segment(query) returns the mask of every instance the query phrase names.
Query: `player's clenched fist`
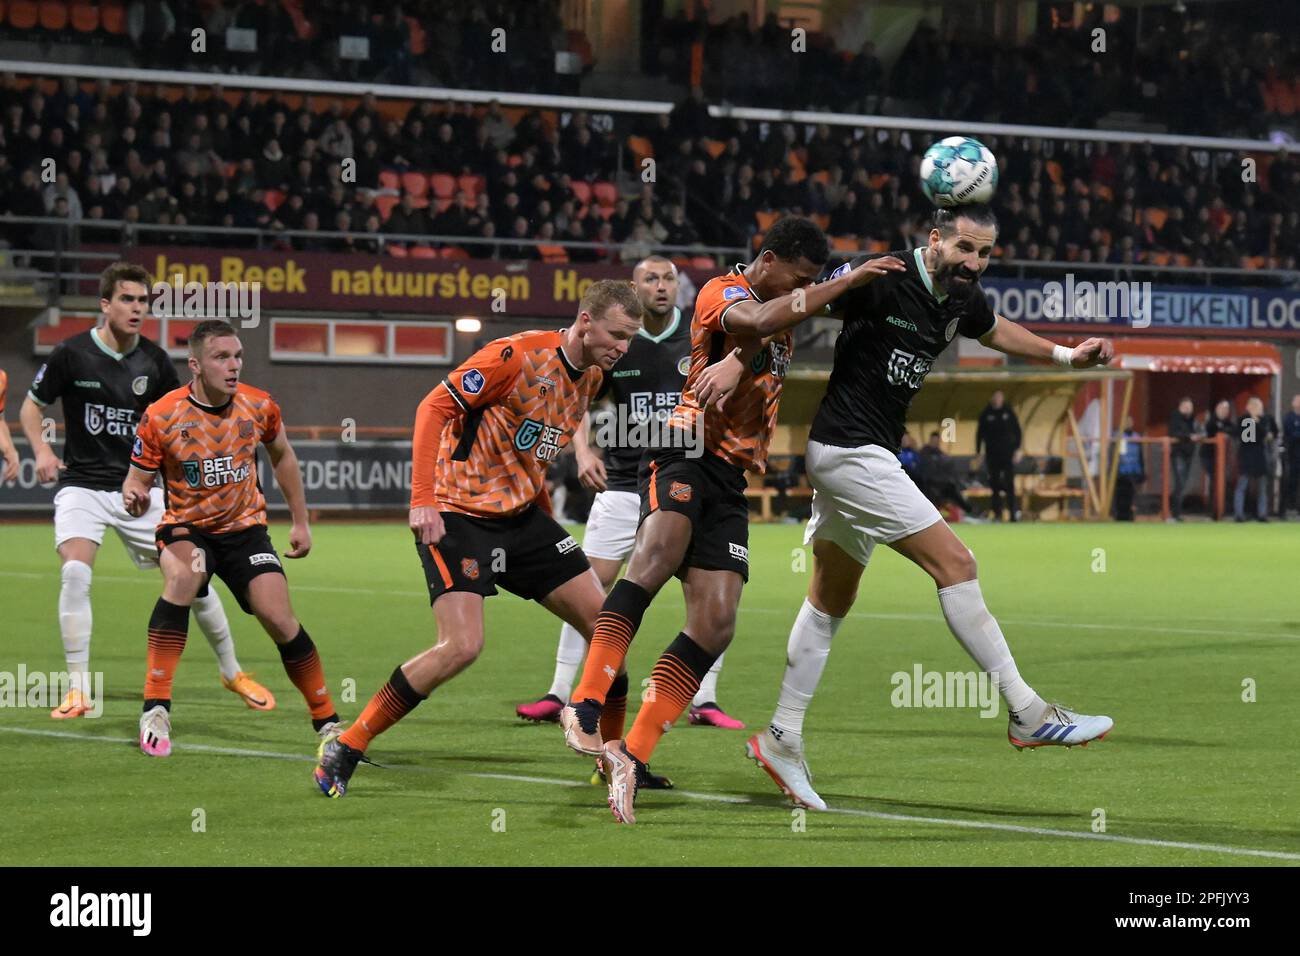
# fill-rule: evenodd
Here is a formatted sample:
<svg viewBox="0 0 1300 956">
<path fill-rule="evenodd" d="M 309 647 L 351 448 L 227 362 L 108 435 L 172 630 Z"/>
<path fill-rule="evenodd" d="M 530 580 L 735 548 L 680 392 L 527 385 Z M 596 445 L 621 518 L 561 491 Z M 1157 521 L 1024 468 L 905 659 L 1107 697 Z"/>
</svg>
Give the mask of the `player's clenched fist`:
<svg viewBox="0 0 1300 956">
<path fill-rule="evenodd" d="M 1116 354 L 1113 343 L 1108 340 L 1094 337 L 1086 340 L 1074 348 L 1071 363 L 1074 368 L 1086 368 L 1109 364 Z"/>
<path fill-rule="evenodd" d="M 443 520 L 439 512 L 433 507 L 425 506 L 410 509 L 409 524 L 419 543 L 430 546 L 436 545 L 445 534 L 445 530 Z"/>
<path fill-rule="evenodd" d="M 300 558 L 306 556 L 312 546 L 312 540 L 309 526 L 305 524 L 294 524 L 291 528 L 289 539 L 291 549 L 284 554 L 287 559 Z"/>
<path fill-rule="evenodd" d="M 133 517 L 139 517 L 147 511 L 150 505 L 150 496 L 148 492 L 135 488 L 127 488 L 123 490 L 123 499 L 125 510 Z"/>
</svg>

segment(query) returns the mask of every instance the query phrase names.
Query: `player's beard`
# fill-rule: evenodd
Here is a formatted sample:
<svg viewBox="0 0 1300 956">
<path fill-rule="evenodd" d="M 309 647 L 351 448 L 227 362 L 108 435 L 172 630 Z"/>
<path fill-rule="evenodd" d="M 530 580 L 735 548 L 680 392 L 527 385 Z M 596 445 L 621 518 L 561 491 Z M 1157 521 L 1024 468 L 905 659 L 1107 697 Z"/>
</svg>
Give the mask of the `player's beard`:
<svg viewBox="0 0 1300 956">
<path fill-rule="evenodd" d="M 959 263 L 944 263 L 936 272 L 937 284 L 943 288 L 952 298 L 959 300 L 967 299 L 974 293 L 979 278 L 978 274 L 972 273 Z"/>
</svg>

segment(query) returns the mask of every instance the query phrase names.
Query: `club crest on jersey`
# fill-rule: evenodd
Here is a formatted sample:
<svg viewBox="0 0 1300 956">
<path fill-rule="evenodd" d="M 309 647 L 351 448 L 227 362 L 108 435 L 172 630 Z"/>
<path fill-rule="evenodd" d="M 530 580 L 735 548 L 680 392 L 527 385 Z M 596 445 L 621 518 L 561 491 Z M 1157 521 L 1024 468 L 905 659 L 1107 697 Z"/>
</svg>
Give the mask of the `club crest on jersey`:
<svg viewBox="0 0 1300 956">
<path fill-rule="evenodd" d="M 132 391 L 137 396 L 143 396 L 148 388 L 148 377 L 144 375 L 135 378 L 132 382 Z"/>
<path fill-rule="evenodd" d="M 185 481 L 192 488 L 200 488 L 200 462 L 196 459 L 182 462 Z"/>
<path fill-rule="evenodd" d="M 723 298 L 726 300 L 737 300 L 749 297 L 749 292 L 743 287 L 738 285 L 734 285 L 726 288 L 723 292 Z"/>
<path fill-rule="evenodd" d="M 143 453 L 143 441 L 141 437 L 137 436 L 134 441 L 132 453 L 134 457 L 140 457 Z"/>
<path fill-rule="evenodd" d="M 476 559 L 470 558 L 463 558 L 461 564 L 462 575 L 467 579 L 473 581 L 478 579 L 480 575 L 479 565 Z"/>
<path fill-rule="evenodd" d="M 676 481 L 672 481 L 670 487 L 669 494 L 671 498 L 677 501 L 685 503 L 690 501 L 692 497 L 692 485 Z"/>
<path fill-rule="evenodd" d="M 238 432 L 240 438 L 248 439 L 252 437 L 254 429 L 252 420 L 240 419 Z"/>
<path fill-rule="evenodd" d="M 33 387 L 39 385 L 43 379 L 48 368 L 48 364 L 43 364 L 39 369 L 36 374 L 33 381 Z"/>
<path fill-rule="evenodd" d="M 461 385 L 463 391 L 472 394 L 478 394 L 484 386 L 485 382 L 485 378 L 479 370 L 475 369 L 471 369 L 462 374 Z"/>
<path fill-rule="evenodd" d="M 528 451 L 536 444 L 543 428 L 543 423 L 537 420 L 527 419 L 519 426 L 515 436 L 514 445 L 519 451 Z"/>
<path fill-rule="evenodd" d="M 952 340 L 957 331 L 959 320 L 958 318 L 953 318 L 948 324 L 945 329 L 945 340 L 950 341 Z"/>
<path fill-rule="evenodd" d="M 686 356 L 679 360 L 677 367 L 678 373 L 686 377 L 689 373 L 691 362 L 691 356 Z"/>
</svg>

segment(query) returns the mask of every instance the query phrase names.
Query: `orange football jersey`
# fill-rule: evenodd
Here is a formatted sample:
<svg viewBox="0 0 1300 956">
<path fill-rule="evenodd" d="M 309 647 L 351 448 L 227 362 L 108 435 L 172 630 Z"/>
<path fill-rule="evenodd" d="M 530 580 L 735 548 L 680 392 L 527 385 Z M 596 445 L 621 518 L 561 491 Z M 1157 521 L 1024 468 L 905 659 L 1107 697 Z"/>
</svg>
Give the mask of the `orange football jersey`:
<svg viewBox="0 0 1300 956">
<path fill-rule="evenodd" d="M 765 471 L 769 444 L 775 426 L 782 387 L 793 353 L 793 335 L 788 330 L 763 347 L 744 373 L 734 393 L 727 399 L 725 412 L 715 407 L 704 413 L 695 397 L 695 385 L 704 369 L 718 361 L 741 342 L 726 329 L 725 318 L 728 310 L 741 301 L 760 301 L 744 275 L 743 266 L 737 265 L 730 273 L 710 280 L 698 292 L 691 325 L 692 345 L 691 364 L 680 402 L 669 421 L 670 426 L 692 430 L 697 429 L 703 415 L 704 449 L 735 466 L 760 473 Z"/>
<path fill-rule="evenodd" d="M 516 515 L 544 496 L 546 470 L 571 439 L 604 379 L 598 366 L 578 371 L 561 351 L 562 332 L 527 331 L 493 341 L 463 363 L 426 396 L 418 411 L 413 456 L 412 507 L 432 506 L 440 510 L 487 517 Z"/>
<path fill-rule="evenodd" d="M 193 398 L 188 385 L 169 392 L 147 408 L 138 425 L 131 462 L 138 469 L 163 473 L 168 502 L 163 524 L 189 524 L 214 533 L 228 533 L 266 522 L 266 501 L 258 483 L 256 446 L 273 441 L 282 429 L 280 408 L 268 393 L 241 383 L 231 401 L 218 408 L 202 405 Z"/>
</svg>

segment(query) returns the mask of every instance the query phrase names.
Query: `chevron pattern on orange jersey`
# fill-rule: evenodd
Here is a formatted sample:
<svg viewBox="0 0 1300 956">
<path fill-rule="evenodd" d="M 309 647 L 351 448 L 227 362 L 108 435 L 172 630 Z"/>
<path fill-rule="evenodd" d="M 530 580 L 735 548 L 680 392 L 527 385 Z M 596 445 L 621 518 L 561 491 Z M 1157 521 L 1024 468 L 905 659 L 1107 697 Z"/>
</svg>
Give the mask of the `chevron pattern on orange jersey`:
<svg viewBox="0 0 1300 956">
<path fill-rule="evenodd" d="M 680 402 L 669 421 L 671 426 L 694 431 L 698 426 L 699 416 L 704 415 L 704 449 L 736 466 L 760 473 L 765 472 L 770 441 L 775 427 L 783 382 L 793 355 L 793 334 L 787 331 L 763 348 L 743 376 L 735 392 L 727 399 L 725 412 L 714 408 L 705 413 L 699 405 L 694 389 L 700 375 L 711 363 L 741 344 L 737 338 L 724 332 L 722 321 L 724 312 L 736 302 L 756 298 L 739 267 L 732 272 L 712 279 L 701 288 L 696 300 L 691 326 L 692 348 L 690 369 Z"/>
<path fill-rule="evenodd" d="M 266 522 L 266 503 L 257 481 L 257 445 L 275 438 L 282 426 L 279 407 L 268 393 L 241 383 L 231 402 L 217 410 L 192 402 L 188 386 L 176 389 L 149 406 L 139 424 L 131 463 L 140 468 L 163 472 L 169 505 L 163 523 L 184 523 L 217 533 L 228 533 Z"/>
<path fill-rule="evenodd" d="M 479 516 L 508 516 L 522 511 L 535 501 L 544 488 L 546 470 L 569 442 L 602 383 L 600 368 L 590 367 L 574 382 L 558 352 L 563 333 L 527 331 L 491 342 L 482 352 L 512 348 L 519 354 L 518 374 L 504 398 L 447 425 L 442 437 L 435 480 L 438 509 Z M 475 432 L 464 460 L 453 459 L 468 430 Z M 468 361 L 447 378 L 456 383 L 472 370 Z"/>
</svg>

